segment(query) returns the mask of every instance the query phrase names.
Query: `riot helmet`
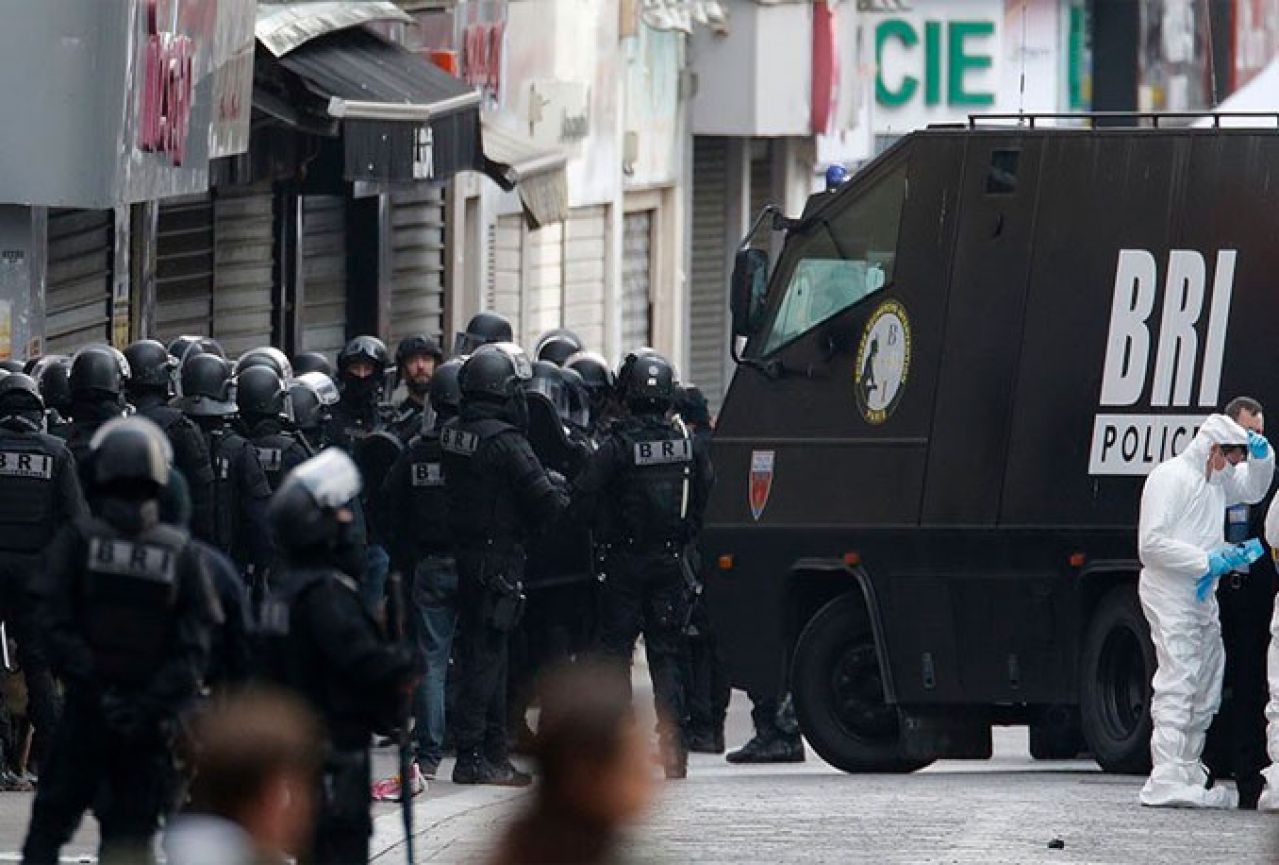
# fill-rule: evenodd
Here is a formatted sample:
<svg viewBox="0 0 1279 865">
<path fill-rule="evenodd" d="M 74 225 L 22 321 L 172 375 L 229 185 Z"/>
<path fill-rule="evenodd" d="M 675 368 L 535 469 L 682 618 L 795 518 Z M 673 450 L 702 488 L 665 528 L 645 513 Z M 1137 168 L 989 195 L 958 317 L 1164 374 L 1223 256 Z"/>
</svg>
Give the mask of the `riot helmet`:
<svg viewBox="0 0 1279 865">
<path fill-rule="evenodd" d="M 569 400 L 569 422 L 583 430 L 590 428 L 591 416 L 590 394 L 581 375 L 575 369 L 561 367 L 560 372 L 567 389 Z"/>
<path fill-rule="evenodd" d="M 79 350 L 74 357 L 69 375 L 69 387 L 72 399 L 99 399 L 106 398 L 120 400 L 130 375 L 129 363 L 120 352 L 110 346 L 99 344 L 92 344 Z"/>
<path fill-rule="evenodd" d="M 523 384 L 532 378 L 532 368 L 519 346 L 509 342 L 498 342 L 482 345 L 463 364 L 459 372 L 459 386 L 464 399 L 477 399 L 501 403 L 523 394 Z"/>
<path fill-rule="evenodd" d="M 433 411 L 437 417 L 446 419 L 455 416 L 460 410 L 462 395 L 459 379 L 459 374 L 465 360 L 464 358 L 453 358 L 440 365 L 435 372 L 431 382 L 430 401 Z"/>
<path fill-rule="evenodd" d="M 620 391 L 627 405 L 633 412 L 641 414 L 652 414 L 665 413 L 670 407 L 674 394 L 674 369 L 661 355 L 651 354 L 636 359 L 625 368 L 626 378 L 619 382 Z"/>
<path fill-rule="evenodd" d="M 286 355 L 277 348 L 266 346 L 252 349 L 240 356 L 235 369 L 237 374 L 255 366 L 265 366 L 273 370 L 281 380 L 287 381 L 293 377 L 294 373 L 292 365 Z"/>
<path fill-rule="evenodd" d="M 615 377 L 606 360 L 599 354 L 592 352 L 579 352 L 571 357 L 565 362 L 564 367 L 576 371 L 581 377 L 590 399 L 591 410 L 595 420 L 604 414 L 614 390 Z"/>
<path fill-rule="evenodd" d="M 385 373 L 389 364 L 389 356 L 385 344 L 376 337 L 365 335 L 351 339 L 338 355 L 337 362 L 339 383 L 343 397 L 355 403 L 375 403 L 380 399 L 385 383 Z M 372 369 L 368 375 L 363 376 L 355 374 L 354 367 L 366 364 Z"/>
<path fill-rule="evenodd" d="M 331 417 L 331 406 L 338 402 L 339 394 L 336 385 L 328 376 L 320 372 L 308 372 L 300 376 L 289 384 L 289 395 L 296 428 L 307 433 L 317 433 Z"/>
<path fill-rule="evenodd" d="M 620 398 L 624 398 L 624 382 L 629 376 L 629 370 L 639 358 L 658 356 L 658 352 L 650 346 L 642 346 L 627 353 L 618 365 L 615 379 Z"/>
<path fill-rule="evenodd" d="M 295 355 L 293 359 L 292 364 L 295 376 L 301 376 L 308 373 L 319 372 L 331 379 L 336 377 L 335 370 L 327 358 L 321 353 L 313 351 L 304 351 Z"/>
<path fill-rule="evenodd" d="M 113 493 L 126 497 L 154 498 L 169 481 L 172 452 L 170 443 L 161 429 L 151 421 L 140 416 L 110 420 L 102 426 L 91 439 L 88 479 L 90 487 L 99 492 Z"/>
<path fill-rule="evenodd" d="M 161 391 L 167 396 L 171 391 L 174 381 L 174 373 L 178 366 L 176 359 L 163 344 L 155 340 L 146 339 L 133 342 L 125 349 L 124 354 L 131 372 L 129 387 L 130 392 L 149 390 Z"/>
<path fill-rule="evenodd" d="M 194 417 L 222 417 L 235 414 L 236 408 L 231 367 L 228 361 L 214 354 L 201 353 L 188 357 L 183 364 L 181 372 L 182 397 L 175 404 L 185 413 Z"/>
<path fill-rule="evenodd" d="M 567 329 L 561 328 L 546 332 L 538 340 L 534 353 L 536 360 L 547 361 L 561 367 L 567 359 L 575 354 L 584 350 L 584 344 L 577 334 Z"/>
<path fill-rule="evenodd" d="M 24 373 L 13 373 L 0 380 L 0 420 L 15 419 L 22 421 L 24 425 L 35 431 L 43 430 L 45 405 L 34 380 Z"/>
<path fill-rule="evenodd" d="M 39 359 L 32 372 L 32 378 L 37 382 L 46 407 L 64 414 L 69 412 L 71 397 L 69 378 L 71 358 L 61 355 L 46 355 Z"/>
<path fill-rule="evenodd" d="M 496 312 L 482 311 L 471 318 L 465 331 L 454 336 L 453 355 L 464 355 L 473 354 L 480 346 L 488 344 L 513 341 L 513 331 L 510 321 L 504 316 Z"/>
<path fill-rule="evenodd" d="M 327 553 L 335 551 L 350 539 L 354 518 L 349 505 L 361 493 L 362 481 L 357 465 L 341 449 L 331 448 L 296 467 L 274 494 L 268 506 L 268 521 L 275 544 L 287 554 Z"/>
<path fill-rule="evenodd" d="M 169 352 L 177 361 L 180 367 L 189 356 L 202 353 L 209 353 L 225 358 L 225 353 L 221 345 L 214 339 L 210 337 L 194 335 L 182 335 L 171 341 L 167 347 Z"/>
<path fill-rule="evenodd" d="M 567 383 L 561 374 L 561 368 L 551 361 L 539 360 L 532 363 L 532 375 L 526 388 L 530 394 L 536 393 L 548 401 L 562 421 L 570 420 L 570 400 Z"/>
<path fill-rule="evenodd" d="M 289 406 L 289 392 L 281 378 L 272 366 L 261 364 L 239 371 L 236 377 L 236 402 L 240 415 L 250 423 L 263 419 L 291 420 L 292 416 Z"/>
</svg>

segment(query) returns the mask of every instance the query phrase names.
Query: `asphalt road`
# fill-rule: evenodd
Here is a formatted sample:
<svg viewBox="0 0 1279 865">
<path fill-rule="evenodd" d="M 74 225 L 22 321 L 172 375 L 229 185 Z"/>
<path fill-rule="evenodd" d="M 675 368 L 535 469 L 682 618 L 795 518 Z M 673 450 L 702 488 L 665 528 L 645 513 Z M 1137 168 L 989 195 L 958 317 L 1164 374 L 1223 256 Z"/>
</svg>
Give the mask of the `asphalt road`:
<svg viewBox="0 0 1279 865">
<path fill-rule="evenodd" d="M 671 863 L 797 862 L 802 863 L 1103 863 L 1266 863 L 1279 861 L 1279 816 L 1231 812 L 1153 811 L 1136 804 L 1141 779 L 1103 775 L 1091 761 L 1039 763 L 1028 758 L 1025 728 L 996 729 L 994 759 L 980 762 L 944 761 L 910 776 L 848 776 L 828 766 L 811 754 L 804 765 L 734 767 L 715 756 L 693 755 L 688 780 L 666 784 L 650 817 L 632 832 L 629 861 Z M 480 863 L 507 821 L 522 805 L 527 793 L 491 788 L 463 788 L 438 780 L 416 802 L 416 862 Z M 0 862 L 17 861 L 31 796 L 0 793 Z M 381 865 L 405 863 L 400 815 L 395 804 L 375 806 L 374 860 Z M 93 861 L 95 834 L 91 817 L 64 855 L 69 862 Z M 730 717 L 729 743 L 741 743 L 749 734 L 749 705 L 736 693 Z M 393 772 L 394 752 L 385 748 L 375 755 L 380 771 Z M 1048 848 L 1054 839 L 1065 843 L 1062 849 Z"/>
</svg>

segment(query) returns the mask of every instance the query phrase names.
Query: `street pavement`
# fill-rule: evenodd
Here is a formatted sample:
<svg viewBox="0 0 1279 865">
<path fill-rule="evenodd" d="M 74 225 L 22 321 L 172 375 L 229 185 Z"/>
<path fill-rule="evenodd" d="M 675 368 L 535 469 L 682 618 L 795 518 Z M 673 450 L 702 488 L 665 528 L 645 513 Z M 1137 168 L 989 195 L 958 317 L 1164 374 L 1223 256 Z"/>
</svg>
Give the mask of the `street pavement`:
<svg viewBox="0 0 1279 865">
<path fill-rule="evenodd" d="M 781 766 L 732 767 L 719 756 L 693 755 L 687 781 L 663 784 L 660 798 L 648 819 L 632 833 L 629 852 L 632 861 L 666 863 L 879 863 L 908 865 L 974 863 L 1033 863 L 1111 865 L 1134 863 L 1279 863 L 1279 816 L 1231 812 L 1160 811 L 1140 808 L 1136 798 L 1142 779 L 1102 774 L 1091 761 L 1037 762 L 1029 759 L 1025 727 L 995 730 L 995 757 L 988 761 L 944 761 L 910 776 L 847 776 L 822 762 L 810 751 L 807 763 Z M 433 863 L 481 863 L 505 825 L 527 800 L 528 792 L 493 788 L 458 787 L 441 779 L 415 800 L 415 860 Z M 406 857 L 398 805 L 376 804 L 372 860 L 380 865 L 404 865 Z M 0 862 L 17 861 L 31 796 L 0 793 Z M 749 735 L 749 705 L 741 694 L 735 694 L 729 722 L 729 744 L 742 743 Z M 96 834 L 90 818 L 63 857 L 66 862 L 92 862 Z M 376 751 L 376 766 L 383 775 L 394 772 L 395 753 L 389 748 Z M 640 679 L 644 668 L 637 668 L 637 699 L 649 699 Z M 452 761 L 445 761 L 441 777 L 447 779 Z"/>
</svg>

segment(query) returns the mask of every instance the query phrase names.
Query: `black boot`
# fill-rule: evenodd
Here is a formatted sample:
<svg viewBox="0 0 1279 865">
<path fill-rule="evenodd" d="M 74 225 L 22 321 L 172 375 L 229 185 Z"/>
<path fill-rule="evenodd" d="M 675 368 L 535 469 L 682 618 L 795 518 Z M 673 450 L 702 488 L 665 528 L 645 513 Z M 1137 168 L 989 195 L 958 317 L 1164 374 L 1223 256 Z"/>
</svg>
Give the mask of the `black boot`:
<svg viewBox="0 0 1279 865">
<path fill-rule="evenodd" d="M 688 739 L 688 750 L 694 753 L 723 754 L 724 748 L 722 735 L 717 738 L 713 732 L 707 731 L 696 731 L 689 734 Z"/>
<path fill-rule="evenodd" d="M 777 763 L 796 763 L 805 761 L 805 750 L 801 739 L 797 736 L 787 736 L 779 734 L 767 737 L 756 735 L 741 748 L 726 755 L 726 760 L 731 763 L 738 764 Z"/>
<path fill-rule="evenodd" d="M 485 782 L 487 764 L 478 748 L 458 752 L 457 759 L 452 775 L 452 781 L 456 784 L 481 784 Z"/>
</svg>

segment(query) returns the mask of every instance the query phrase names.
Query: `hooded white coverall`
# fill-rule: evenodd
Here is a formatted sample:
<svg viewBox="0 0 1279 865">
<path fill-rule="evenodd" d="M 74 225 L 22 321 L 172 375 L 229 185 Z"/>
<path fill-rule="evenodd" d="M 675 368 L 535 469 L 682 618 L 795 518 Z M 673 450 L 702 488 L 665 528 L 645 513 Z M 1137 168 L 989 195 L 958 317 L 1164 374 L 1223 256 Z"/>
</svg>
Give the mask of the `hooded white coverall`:
<svg viewBox="0 0 1279 865">
<path fill-rule="evenodd" d="M 1267 751 L 1272 764 L 1264 770 L 1265 786 L 1258 804 L 1260 810 L 1279 811 L 1279 598 L 1277 596 L 1270 626 L 1271 641 L 1269 646 L 1267 663 L 1269 687 L 1269 699 L 1265 712 L 1267 720 Z M 1279 549 L 1279 496 L 1272 501 L 1266 520 L 1265 527 L 1266 541 L 1275 549 Z"/>
<path fill-rule="evenodd" d="M 1139 528 L 1139 554 L 1143 565 L 1139 583 L 1139 597 L 1150 628 L 1157 659 L 1151 710 L 1154 727 L 1151 744 L 1153 770 L 1140 795 L 1142 805 L 1173 807 L 1235 807 L 1236 791 L 1220 787 L 1205 789 L 1207 774 L 1200 761 L 1208 728 L 1220 705 L 1225 658 L 1215 591 L 1202 603 L 1196 596 L 1196 581 L 1209 572 L 1209 553 L 1224 545 L 1225 509 L 1238 504 L 1257 504 L 1267 493 L 1276 467 L 1273 447 L 1265 459 L 1254 459 L 1209 475 L 1208 462 L 1212 445 L 1247 445 L 1247 431 L 1224 415 L 1210 415 L 1184 452 L 1154 468 L 1143 489 Z"/>
</svg>

